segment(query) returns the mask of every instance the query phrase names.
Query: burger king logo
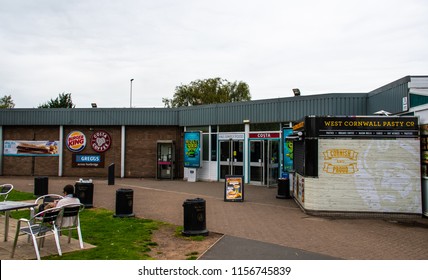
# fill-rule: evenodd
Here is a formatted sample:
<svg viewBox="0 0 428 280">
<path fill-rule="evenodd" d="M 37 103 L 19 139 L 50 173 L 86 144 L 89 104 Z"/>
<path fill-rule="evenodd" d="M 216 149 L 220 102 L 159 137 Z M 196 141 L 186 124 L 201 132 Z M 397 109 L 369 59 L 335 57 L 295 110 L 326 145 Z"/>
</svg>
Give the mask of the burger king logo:
<svg viewBox="0 0 428 280">
<path fill-rule="evenodd" d="M 99 153 L 101 153 L 106 151 L 110 148 L 111 144 L 111 138 L 109 134 L 105 131 L 102 130 L 98 131 L 97 131 L 92 135 L 91 140 L 91 146 L 93 150 Z"/>
<path fill-rule="evenodd" d="M 66 144 L 68 149 L 73 152 L 79 152 L 83 150 L 86 146 L 86 138 L 84 134 L 82 132 L 78 131 L 73 131 L 69 133 L 66 140 Z"/>
</svg>

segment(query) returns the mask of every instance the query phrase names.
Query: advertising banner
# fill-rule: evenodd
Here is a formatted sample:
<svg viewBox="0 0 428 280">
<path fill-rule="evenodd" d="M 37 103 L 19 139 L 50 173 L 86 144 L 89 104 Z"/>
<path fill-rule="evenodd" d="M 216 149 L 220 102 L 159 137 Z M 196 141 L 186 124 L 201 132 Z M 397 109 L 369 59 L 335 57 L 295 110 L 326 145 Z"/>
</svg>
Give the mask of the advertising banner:
<svg viewBox="0 0 428 280">
<path fill-rule="evenodd" d="M 198 130 L 197 132 L 185 132 L 184 137 L 184 167 L 197 168 L 201 167 L 201 134 Z"/>
<path fill-rule="evenodd" d="M 283 162 L 283 170 L 287 172 L 292 171 L 293 169 L 293 141 L 291 140 L 286 140 L 286 137 L 292 134 L 293 131 L 292 128 L 284 128 L 283 131 L 283 157 L 284 155 Z"/>
<path fill-rule="evenodd" d="M 4 155 L 7 156 L 58 156 L 58 141 L 46 141 L 48 140 L 39 141 L 15 140 L 4 140 Z"/>
<path fill-rule="evenodd" d="M 225 178 L 224 199 L 224 201 L 240 202 L 244 201 L 244 185 L 243 176 L 230 175 L 226 175 Z"/>
</svg>

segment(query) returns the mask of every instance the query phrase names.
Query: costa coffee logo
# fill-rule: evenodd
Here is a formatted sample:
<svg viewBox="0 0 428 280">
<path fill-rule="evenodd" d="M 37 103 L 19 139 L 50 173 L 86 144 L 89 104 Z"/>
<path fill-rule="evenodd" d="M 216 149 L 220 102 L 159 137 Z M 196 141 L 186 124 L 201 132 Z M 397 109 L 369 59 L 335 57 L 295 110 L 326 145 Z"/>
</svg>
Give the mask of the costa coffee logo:
<svg viewBox="0 0 428 280">
<path fill-rule="evenodd" d="M 105 131 L 101 130 L 99 131 L 97 131 L 92 135 L 91 140 L 91 146 L 94 151 L 101 153 L 106 151 L 110 148 L 111 144 L 111 138 L 109 134 Z"/>
<path fill-rule="evenodd" d="M 86 138 L 84 134 L 82 132 L 78 131 L 73 131 L 69 133 L 66 140 L 66 145 L 69 150 L 73 152 L 79 152 L 83 150 L 86 146 Z"/>
</svg>

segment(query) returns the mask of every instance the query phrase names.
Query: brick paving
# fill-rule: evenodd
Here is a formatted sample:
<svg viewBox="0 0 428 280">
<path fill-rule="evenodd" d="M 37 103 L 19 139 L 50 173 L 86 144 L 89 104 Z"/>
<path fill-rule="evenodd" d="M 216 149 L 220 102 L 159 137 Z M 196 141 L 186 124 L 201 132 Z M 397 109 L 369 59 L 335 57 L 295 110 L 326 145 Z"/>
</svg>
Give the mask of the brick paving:
<svg viewBox="0 0 428 280">
<path fill-rule="evenodd" d="M 178 225 L 183 225 L 183 204 L 185 200 L 199 197 L 206 200 L 206 209 L 207 229 L 212 232 L 289 247 L 343 259 L 372 260 L 407 260 L 428 259 L 428 219 L 418 216 L 397 220 L 397 217 L 369 218 L 334 218 L 310 216 L 302 212 L 293 199 L 276 199 L 277 189 L 258 186 L 245 185 L 245 202 L 223 202 L 224 183 L 218 182 L 189 182 L 181 180 L 115 179 L 115 186 L 107 185 L 107 179 L 94 179 L 94 207 L 101 207 L 115 211 L 116 191 L 121 188 L 133 189 L 133 211 L 137 217 L 159 220 Z M 12 183 L 17 190 L 30 192 L 34 191 L 34 177 L 0 177 L 1 183 Z M 61 193 L 65 184 L 74 184 L 77 178 L 69 178 L 49 177 L 49 193 Z"/>
</svg>

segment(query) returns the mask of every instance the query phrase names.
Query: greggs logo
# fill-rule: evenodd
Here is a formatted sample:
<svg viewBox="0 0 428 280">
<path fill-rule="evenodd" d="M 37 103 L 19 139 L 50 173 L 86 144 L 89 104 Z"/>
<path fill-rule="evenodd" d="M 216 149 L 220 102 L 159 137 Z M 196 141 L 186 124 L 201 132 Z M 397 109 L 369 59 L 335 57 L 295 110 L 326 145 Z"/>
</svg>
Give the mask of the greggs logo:
<svg viewBox="0 0 428 280">
<path fill-rule="evenodd" d="M 78 131 L 73 131 L 69 133 L 66 140 L 66 145 L 69 150 L 73 152 L 79 152 L 83 150 L 86 146 L 86 138 L 84 134 L 82 132 Z"/>
</svg>

